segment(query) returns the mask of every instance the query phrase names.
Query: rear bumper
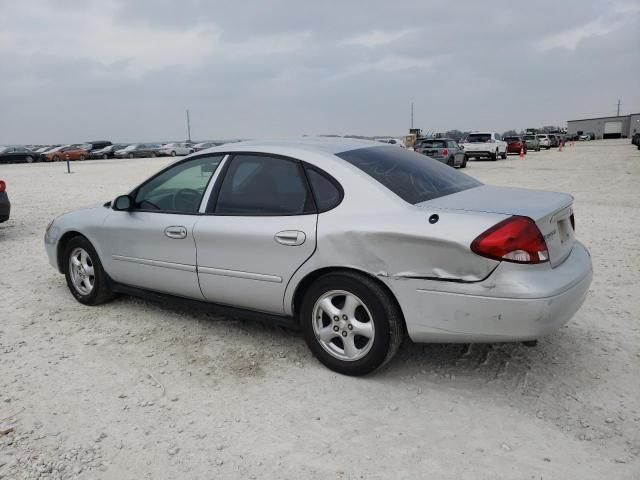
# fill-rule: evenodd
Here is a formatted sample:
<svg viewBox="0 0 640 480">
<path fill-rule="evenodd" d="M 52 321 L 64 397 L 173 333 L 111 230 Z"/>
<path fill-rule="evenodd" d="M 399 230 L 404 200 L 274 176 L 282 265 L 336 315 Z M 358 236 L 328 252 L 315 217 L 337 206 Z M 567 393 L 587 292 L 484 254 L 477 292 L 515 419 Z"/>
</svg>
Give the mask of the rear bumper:
<svg viewBox="0 0 640 480">
<path fill-rule="evenodd" d="M 478 151 L 472 150 L 466 150 L 465 148 L 465 155 L 469 158 L 478 158 L 482 157 L 483 158 L 488 158 L 494 155 L 495 155 L 495 151 L 491 151 L 491 152 L 487 150 L 480 151 L 479 149 Z"/>
<path fill-rule="evenodd" d="M 502 262 L 485 281 L 468 284 L 422 280 L 396 281 L 388 285 L 396 295 L 405 316 L 409 336 L 416 342 L 488 342 L 519 341 L 536 339 L 555 331 L 570 320 L 584 302 L 592 279 L 592 268 L 589 252 L 577 241 L 572 252 L 562 264 L 552 269 L 549 264 L 531 265 L 519 265 Z"/>
</svg>

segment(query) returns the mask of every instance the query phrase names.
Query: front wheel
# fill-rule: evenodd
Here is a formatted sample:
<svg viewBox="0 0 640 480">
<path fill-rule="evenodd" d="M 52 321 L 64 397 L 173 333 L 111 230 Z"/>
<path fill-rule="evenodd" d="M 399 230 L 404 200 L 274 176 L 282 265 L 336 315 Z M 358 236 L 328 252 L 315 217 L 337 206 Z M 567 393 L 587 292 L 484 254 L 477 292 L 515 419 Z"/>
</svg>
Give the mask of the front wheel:
<svg viewBox="0 0 640 480">
<path fill-rule="evenodd" d="M 84 155 L 80 155 L 79 158 L 80 161 L 84 161 L 85 160 L 85 156 Z"/>
<path fill-rule="evenodd" d="M 103 154 L 102 157 L 103 159 L 107 159 L 109 158 L 107 154 Z"/>
<path fill-rule="evenodd" d="M 174 151 L 172 151 L 171 154 L 172 157 L 175 157 L 176 156 L 176 152 Z"/>
<path fill-rule="evenodd" d="M 498 150 L 494 151 L 496 152 L 490 154 L 490 160 L 493 161 L 497 161 L 498 159 Z"/>
<path fill-rule="evenodd" d="M 27 156 L 25 159 L 26 163 L 33 163 L 34 160 L 32 156 Z"/>
<path fill-rule="evenodd" d="M 501 154 L 501 158 L 503 159 L 507 159 L 507 152 L 506 150 Z"/>
<path fill-rule="evenodd" d="M 312 352 L 326 367 L 341 374 L 357 376 L 367 374 L 385 364 L 395 355 L 404 337 L 404 327 L 401 313 L 392 296 L 373 280 L 362 275 L 349 272 L 328 274 L 318 279 L 309 289 L 304 298 L 301 311 L 301 325 L 306 342 Z"/>
<path fill-rule="evenodd" d="M 463 161 L 461 165 L 460 164 L 460 168 L 466 168 L 468 159 L 469 158 L 465 155 L 463 159 Z"/>
<path fill-rule="evenodd" d="M 68 287 L 74 297 L 81 303 L 88 305 L 98 305 L 106 302 L 113 298 L 113 294 L 110 288 L 99 258 L 91 243 L 84 236 L 76 236 L 67 243 L 63 257 L 63 267 Z"/>
<path fill-rule="evenodd" d="M 132 153 L 130 153 L 129 156 L 130 159 L 133 159 L 134 158 L 134 154 Z"/>
</svg>

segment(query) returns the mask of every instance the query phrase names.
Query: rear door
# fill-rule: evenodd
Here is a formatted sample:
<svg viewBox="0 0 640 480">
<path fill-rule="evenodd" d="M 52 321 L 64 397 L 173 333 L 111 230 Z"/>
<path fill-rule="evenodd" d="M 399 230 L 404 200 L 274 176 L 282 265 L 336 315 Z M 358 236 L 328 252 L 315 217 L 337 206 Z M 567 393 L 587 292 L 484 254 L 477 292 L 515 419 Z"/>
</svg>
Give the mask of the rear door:
<svg viewBox="0 0 640 480">
<path fill-rule="evenodd" d="M 317 215 L 314 202 L 301 163 L 294 159 L 258 154 L 242 153 L 229 158 L 213 192 L 205 214 L 198 219 L 194 229 L 197 252 L 198 277 L 204 298 L 212 302 L 279 314 L 284 313 L 283 302 L 286 286 L 295 272 L 315 251 Z"/>
</svg>

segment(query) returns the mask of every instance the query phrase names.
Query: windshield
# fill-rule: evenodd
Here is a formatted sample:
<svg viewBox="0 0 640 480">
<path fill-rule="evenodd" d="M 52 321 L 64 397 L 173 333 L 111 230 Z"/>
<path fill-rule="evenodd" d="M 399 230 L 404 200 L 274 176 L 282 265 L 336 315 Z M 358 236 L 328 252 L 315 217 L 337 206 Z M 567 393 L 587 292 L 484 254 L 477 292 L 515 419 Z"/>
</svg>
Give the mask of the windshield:
<svg viewBox="0 0 640 480">
<path fill-rule="evenodd" d="M 0 146 L 0 153 L 3 153 L 7 151 L 8 149 L 8 147 Z"/>
<path fill-rule="evenodd" d="M 368 147 L 335 154 L 364 172 L 410 204 L 415 204 L 454 193 L 481 185 L 478 181 L 442 163 L 406 149 L 382 147 Z"/>
<path fill-rule="evenodd" d="M 482 143 L 487 142 L 491 140 L 491 134 L 470 134 L 468 138 L 468 142 L 471 143 Z"/>
</svg>

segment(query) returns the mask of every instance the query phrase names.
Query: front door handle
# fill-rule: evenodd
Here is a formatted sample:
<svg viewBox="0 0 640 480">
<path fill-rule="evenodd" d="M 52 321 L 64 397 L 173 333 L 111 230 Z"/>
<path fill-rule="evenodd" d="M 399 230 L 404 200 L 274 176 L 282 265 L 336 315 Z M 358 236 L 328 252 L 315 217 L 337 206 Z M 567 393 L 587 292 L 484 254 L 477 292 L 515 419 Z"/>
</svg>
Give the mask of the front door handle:
<svg viewBox="0 0 640 480">
<path fill-rule="evenodd" d="M 165 235 L 170 238 L 175 239 L 182 239 L 186 238 L 187 234 L 187 230 L 185 227 L 181 226 L 168 226 L 164 231 Z"/>
<path fill-rule="evenodd" d="M 275 234 L 274 239 L 277 242 L 283 245 L 291 246 L 295 246 L 302 245 L 306 240 L 306 235 L 303 231 L 289 230 L 284 230 L 286 231 L 281 231 Z"/>
</svg>

